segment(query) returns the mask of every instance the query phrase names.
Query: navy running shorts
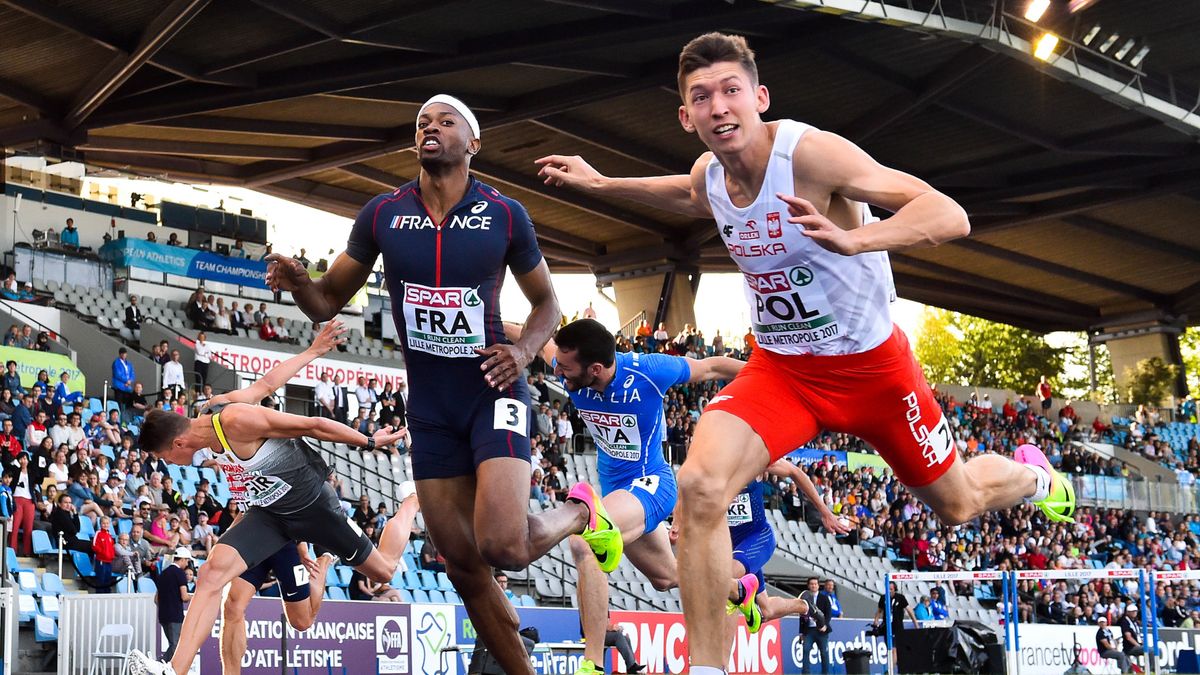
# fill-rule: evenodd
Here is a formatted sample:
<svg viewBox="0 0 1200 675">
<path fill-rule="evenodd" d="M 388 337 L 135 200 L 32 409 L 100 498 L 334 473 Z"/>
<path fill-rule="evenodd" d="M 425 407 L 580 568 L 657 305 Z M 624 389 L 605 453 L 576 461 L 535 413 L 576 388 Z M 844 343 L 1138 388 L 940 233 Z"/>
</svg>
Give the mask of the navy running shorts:
<svg viewBox="0 0 1200 675">
<path fill-rule="evenodd" d="M 308 570 L 301 563 L 296 542 L 290 542 L 259 564 L 243 573 L 240 578 L 248 582 L 258 591 L 267 580 L 269 574 L 273 573 L 278 581 L 282 599 L 287 602 L 296 602 L 308 600 L 310 591 Z"/>
<path fill-rule="evenodd" d="M 426 420 L 418 411 L 410 410 L 408 414 L 408 428 L 412 437 L 412 467 L 415 481 L 473 475 L 480 464 L 489 459 L 500 457 L 511 457 L 530 462 L 531 452 L 530 434 L 535 426 L 526 382 L 519 377 L 514 384 L 501 392 L 487 387 L 466 404 L 455 422 Z"/>
</svg>

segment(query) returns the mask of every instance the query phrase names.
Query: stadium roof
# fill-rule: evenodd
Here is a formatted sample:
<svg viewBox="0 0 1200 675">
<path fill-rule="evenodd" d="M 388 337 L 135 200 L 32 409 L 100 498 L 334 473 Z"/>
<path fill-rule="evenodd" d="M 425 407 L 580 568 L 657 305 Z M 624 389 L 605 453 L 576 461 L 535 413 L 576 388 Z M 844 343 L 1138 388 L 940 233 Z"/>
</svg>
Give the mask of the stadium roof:
<svg viewBox="0 0 1200 675">
<path fill-rule="evenodd" d="M 901 296 L 1040 330 L 1071 329 L 1200 314 L 1200 120 L 1192 113 L 1200 83 L 1200 52 L 1193 47 L 1200 13 L 1175 0 L 1100 1 L 1071 16 L 1061 0 L 1043 23 L 1064 35 L 1057 62 L 1034 61 L 1028 42 L 1041 30 L 1022 23 L 1024 4 L 958 0 L 951 15 L 930 0 L 884 4 L 845 0 L 774 3 L 749 0 L 466 0 L 366 2 L 355 0 L 0 0 L 0 145 L 139 174 L 241 185 L 351 216 L 373 195 L 414 177 L 413 125 L 418 104 L 435 92 L 452 92 L 474 107 L 484 127 L 484 150 L 472 165 L 478 175 L 527 204 L 555 270 L 596 272 L 602 278 L 667 270 L 732 271 L 713 223 L 541 186 L 531 160 L 549 152 L 582 154 L 607 174 L 634 175 L 686 171 L 703 147 L 677 125 L 674 77 L 680 45 L 701 32 L 719 30 L 746 34 L 759 55 L 761 79 L 772 90 L 771 118 L 793 117 L 848 136 L 886 164 L 913 172 L 959 200 L 970 213 L 975 233 L 967 240 L 892 256 Z M 1152 48 L 1139 70 L 1112 58 L 1128 38 Z M 1122 34 L 1105 57 L 1095 48 L 1113 32 Z M 1103 29 L 1090 48 L 1081 43 L 1094 23 Z"/>
</svg>

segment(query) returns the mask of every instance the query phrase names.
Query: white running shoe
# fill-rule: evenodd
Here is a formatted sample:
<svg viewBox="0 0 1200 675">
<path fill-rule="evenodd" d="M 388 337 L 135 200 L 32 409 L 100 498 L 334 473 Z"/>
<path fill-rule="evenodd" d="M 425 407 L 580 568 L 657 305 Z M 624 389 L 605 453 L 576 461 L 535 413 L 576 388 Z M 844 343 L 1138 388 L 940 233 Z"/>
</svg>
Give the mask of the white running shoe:
<svg viewBox="0 0 1200 675">
<path fill-rule="evenodd" d="M 175 671 L 169 663 L 157 660 L 144 653 L 139 650 L 133 650 L 127 655 L 125 671 L 130 675 L 176 675 Z"/>
</svg>

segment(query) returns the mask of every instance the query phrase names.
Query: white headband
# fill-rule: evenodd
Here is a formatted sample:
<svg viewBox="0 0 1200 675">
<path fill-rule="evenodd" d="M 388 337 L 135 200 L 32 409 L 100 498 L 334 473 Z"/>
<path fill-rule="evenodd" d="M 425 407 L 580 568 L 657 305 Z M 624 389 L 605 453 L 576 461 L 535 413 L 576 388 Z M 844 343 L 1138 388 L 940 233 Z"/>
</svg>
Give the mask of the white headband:
<svg viewBox="0 0 1200 675">
<path fill-rule="evenodd" d="M 444 104 L 451 107 L 465 119 L 472 131 L 474 138 L 478 139 L 481 137 L 479 124 L 476 118 L 469 108 L 463 102 L 456 98 L 445 94 L 438 94 L 430 98 L 423 104 L 418 112 L 418 118 L 422 115 L 429 106 L 438 103 Z"/>
</svg>

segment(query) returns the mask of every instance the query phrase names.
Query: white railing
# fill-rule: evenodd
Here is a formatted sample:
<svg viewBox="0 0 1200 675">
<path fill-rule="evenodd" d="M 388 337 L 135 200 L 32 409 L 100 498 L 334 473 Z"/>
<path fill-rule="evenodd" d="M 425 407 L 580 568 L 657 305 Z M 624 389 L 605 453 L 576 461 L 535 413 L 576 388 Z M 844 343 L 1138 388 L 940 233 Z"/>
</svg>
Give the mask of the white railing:
<svg viewBox="0 0 1200 675">
<path fill-rule="evenodd" d="M 157 614 L 154 596 L 149 594 L 74 594 L 61 596 L 59 627 L 59 654 L 58 671 L 59 675 L 120 674 L 123 665 L 112 661 L 105 662 L 94 671 L 89 671 L 92 653 L 96 651 L 99 636 L 103 627 L 110 625 L 127 624 L 133 627 L 133 638 L 130 648 L 153 654 L 157 653 L 160 630 L 156 618 Z"/>
</svg>

